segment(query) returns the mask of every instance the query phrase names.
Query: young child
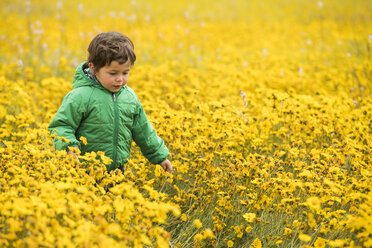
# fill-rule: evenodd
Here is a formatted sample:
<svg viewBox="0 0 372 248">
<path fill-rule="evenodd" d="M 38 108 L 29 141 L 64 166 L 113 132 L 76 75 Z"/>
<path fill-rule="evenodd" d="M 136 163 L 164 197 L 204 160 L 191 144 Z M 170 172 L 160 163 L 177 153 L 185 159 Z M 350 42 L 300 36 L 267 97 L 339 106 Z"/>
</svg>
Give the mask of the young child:
<svg viewBox="0 0 372 248">
<path fill-rule="evenodd" d="M 147 118 L 141 103 L 132 89 L 127 86 L 128 79 L 130 70 L 136 59 L 134 51 L 134 45 L 128 37 L 118 32 L 108 32 L 99 34 L 92 40 L 88 48 L 88 61 L 81 64 L 77 67 L 73 80 L 73 89 L 64 98 L 62 104 L 48 128 L 51 133 L 55 133 L 60 137 L 64 137 L 69 141 L 56 140 L 54 144 L 57 150 L 67 149 L 72 146 L 80 149 L 81 153 L 102 151 L 112 159 L 112 163 L 106 166 L 108 171 L 118 168 L 123 170 L 123 165 L 130 158 L 130 148 L 132 138 L 140 148 L 143 155 L 153 164 L 160 164 L 166 172 L 172 173 L 172 166 L 168 158 L 169 152 L 162 139 L 158 137 L 154 129 Z M 79 141 L 82 136 L 86 138 L 87 144 L 83 144 Z M 68 153 L 78 159 L 76 153 L 69 151 Z"/>
</svg>

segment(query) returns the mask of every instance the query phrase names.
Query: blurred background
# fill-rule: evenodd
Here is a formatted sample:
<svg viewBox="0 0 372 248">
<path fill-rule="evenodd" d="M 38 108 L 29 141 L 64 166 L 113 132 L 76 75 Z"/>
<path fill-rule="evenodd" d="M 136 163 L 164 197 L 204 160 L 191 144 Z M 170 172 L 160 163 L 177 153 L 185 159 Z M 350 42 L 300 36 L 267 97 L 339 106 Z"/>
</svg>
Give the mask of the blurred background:
<svg viewBox="0 0 372 248">
<path fill-rule="evenodd" d="M 334 0 L 316 1 L 305 0 L 231 1 L 224 0 L 216 1 L 203 0 L 177 1 L 147 1 L 143 0 L 121 1 L 39 1 L 1 1 L 1 11 L 0 62 L 16 68 L 22 66 L 28 69 L 18 73 L 31 73 L 39 79 L 45 75 L 55 75 L 71 78 L 75 66 L 87 58 L 87 47 L 91 39 L 99 32 L 117 30 L 129 36 L 134 42 L 138 59 L 136 64 L 149 64 L 157 66 L 170 62 L 195 67 L 220 66 L 225 76 L 229 76 L 230 66 L 241 71 L 250 68 L 253 80 L 262 79 L 262 83 L 275 80 L 281 88 L 281 77 L 292 78 L 285 83 L 297 89 L 306 90 L 303 84 L 316 82 L 321 79 L 323 84 L 328 84 L 328 90 L 337 90 L 337 84 L 352 87 L 357 91 L 361 87 L 370 93 L 371 71 L 371 44 L 372 2 L 365 0 L 352 1 L 348 0 L 338 1 Z M 296 85 L 298 76 L 304 78 L 300 86 Z M 327 69 L 327 76 L 321 73 Z M 337 71 L 339 67 L 343 72 Z"/>
</svg>

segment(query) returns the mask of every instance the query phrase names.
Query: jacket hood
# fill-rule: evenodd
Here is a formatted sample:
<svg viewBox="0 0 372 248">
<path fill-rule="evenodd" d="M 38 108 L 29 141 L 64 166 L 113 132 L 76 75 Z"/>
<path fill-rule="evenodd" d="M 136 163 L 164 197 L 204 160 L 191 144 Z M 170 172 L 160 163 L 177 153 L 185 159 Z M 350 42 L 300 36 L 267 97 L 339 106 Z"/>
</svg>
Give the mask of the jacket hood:
<svg viewBox="0 0 372 248">
<path fill-rule="evenodd" d="M 77 67 L 73 78 L 73 89 L 75 89 L 84 86 L 89 86 L 102 87 L 100 83 L 88 77 L 88 76 L 84 71 L 87 67 L 88 69 L 88 64 L 85 62 L 83 62 Z"/>
<path fill-rule="evenodd" d="M 89 86 L 98 88 L 109 92 L 108 90 L 104 88 L 100 82 L 96 79 L 92 79 L 92 78 L 88 76 L 88 72 L 85 70 L 89 68 L 87 62 L 82 62 L 76 69 L 73 79 L 73 89 L 74 89 L 85 86 Z M 126 87 L 127 89 L 127 85 L 125 85 L 114 95 L 119 95 Z"/>
</svg>

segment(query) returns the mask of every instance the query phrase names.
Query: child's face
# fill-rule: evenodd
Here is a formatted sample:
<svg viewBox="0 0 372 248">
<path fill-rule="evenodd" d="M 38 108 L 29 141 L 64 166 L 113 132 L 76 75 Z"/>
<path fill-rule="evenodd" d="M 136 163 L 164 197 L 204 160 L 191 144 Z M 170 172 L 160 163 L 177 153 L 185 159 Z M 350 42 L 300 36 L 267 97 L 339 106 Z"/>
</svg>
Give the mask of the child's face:
<svg viewBox="0 0 372 248">
<path fill-rule="evenodd" d="M 116 61 L 112 61 L 111 64 L 100 68 L 99 71 L 96 71 L 95 74 L 96 77 L 103 87 L 113 93 L 117 92 L 127 83 L 129 76 L 129 72 L 131 68 L 131 64 L 129 60 L 124 64 L 121 64 Z M 94 72 L 94 67 L 92 63 L 89 63 L 89 66 L 92 72 Z"/>
</svg>

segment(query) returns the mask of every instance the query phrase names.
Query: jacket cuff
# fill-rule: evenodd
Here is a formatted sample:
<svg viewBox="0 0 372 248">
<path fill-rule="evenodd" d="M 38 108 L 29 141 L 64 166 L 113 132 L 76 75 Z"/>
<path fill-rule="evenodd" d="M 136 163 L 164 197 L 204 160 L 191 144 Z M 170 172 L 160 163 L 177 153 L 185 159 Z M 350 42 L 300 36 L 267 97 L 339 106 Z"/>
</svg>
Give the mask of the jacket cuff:
<svg viewBox="0 0 372 248">
<path fill-rule="evenodd" d="M 169 155 L 169 151 L 165 145 L 163 145 L 161 149 L 156 153 L 158 155 L 156 156 L 157 155 L 150 157 L 152 158 L 148 158 L 149 161 L 153 164 L 159 164 L 165 160 L 166 160 Z"/>
<path fill-rule="evenodd" d="M 152 164 L 159 164 L 168 158 L 166 156 L 165 158 L 159 159 L 154 163 Z"/>
</svg>

